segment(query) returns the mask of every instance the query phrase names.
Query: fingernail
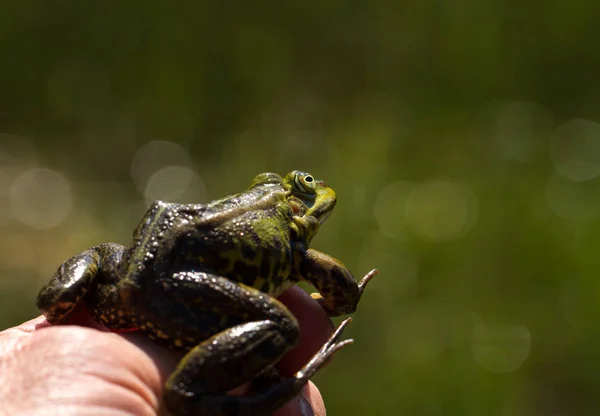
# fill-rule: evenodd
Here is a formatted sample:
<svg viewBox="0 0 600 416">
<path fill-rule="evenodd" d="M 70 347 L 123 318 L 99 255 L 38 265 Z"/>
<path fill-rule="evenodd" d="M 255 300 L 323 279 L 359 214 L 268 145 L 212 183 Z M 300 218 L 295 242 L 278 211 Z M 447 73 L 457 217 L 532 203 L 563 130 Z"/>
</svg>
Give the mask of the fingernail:
<svg viewBox="0 0 600 416">
<path fill-rule="evenodd" d="M 300 411 L 302 416 L 316 416 L 316 415 L 309 400 L 304 396 L 300 396 L 299 403 Z"/>
</svg>

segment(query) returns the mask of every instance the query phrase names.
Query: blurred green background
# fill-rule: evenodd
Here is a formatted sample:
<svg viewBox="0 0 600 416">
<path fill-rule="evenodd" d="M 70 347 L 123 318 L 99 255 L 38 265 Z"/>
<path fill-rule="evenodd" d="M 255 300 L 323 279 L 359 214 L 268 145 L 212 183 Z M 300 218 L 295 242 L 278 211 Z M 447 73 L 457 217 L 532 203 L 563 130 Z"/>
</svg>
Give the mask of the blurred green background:
<svg viewBox="0 0 600 416">
<path fill-rule="evenodd" d="M 338 191 L 338 205 L 313 246 L 342 259 L 358 277 L 373 267 L 381 268 L 347 333 L 358 341 L 317 377 L 331 415 L 364 414 L 445 415 L 596 415 L 600 413 L 600 219 L 600 24 L 600 4 L 596 1 L 407 1 L 243 2 L 225 1 L 137 2 L 0 0 L 0 329 L 36 316 L 35 295 L 63 259 L 102 241 L 129 243 L 131 232 L 153 199 L 202 203 L 246 188 L 255 173 L 306 169 Z"/>
</svg>

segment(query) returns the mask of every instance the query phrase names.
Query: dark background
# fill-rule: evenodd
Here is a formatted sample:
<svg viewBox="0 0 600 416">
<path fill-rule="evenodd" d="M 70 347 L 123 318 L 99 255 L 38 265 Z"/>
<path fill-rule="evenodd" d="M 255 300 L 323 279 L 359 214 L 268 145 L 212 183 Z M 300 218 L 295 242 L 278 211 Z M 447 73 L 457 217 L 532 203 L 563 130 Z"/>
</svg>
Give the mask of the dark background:
<svg viewBox="0 0 600 416">
<path fill-rule="evenodd" d="M 600 286 L 598 276 L 600 268 L 600 84 L 600 3 L 596 1 L 331 1 L 247 2 L 219 1 L 141 2 L 0 0 L 0 329 L 36 316 L 35 294 L 64 258 L 105 240 L 128 244 L 133 229 L 153 199 L 202 203 L 246 188 L 257 172 L 307 170 L 337 190 L 339 204 L 313 246 L 339 258 L 359 276 L 373 267 L 381 268 L 347 333 L 358 341 L 317 377 L 331 414 L 482 415 L 597 415 L 600 411 Z"/>
</svg>

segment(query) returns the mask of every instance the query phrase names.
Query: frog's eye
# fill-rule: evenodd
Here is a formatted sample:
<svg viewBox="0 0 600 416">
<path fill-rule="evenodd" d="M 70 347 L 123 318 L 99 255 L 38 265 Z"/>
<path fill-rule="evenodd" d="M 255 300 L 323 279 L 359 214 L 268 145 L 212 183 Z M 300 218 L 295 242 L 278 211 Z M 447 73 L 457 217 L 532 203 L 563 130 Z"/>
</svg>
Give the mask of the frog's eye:
<svg viewBox="0 0 600 416">
<path fill-rule="evenodd" d="M 315 180 L 313 176 L 307 173 L 301 172 L 297 172 L 294 178 L 294 185 L 298 191 L 304 194 L 315 194 Z"/>
</svg>

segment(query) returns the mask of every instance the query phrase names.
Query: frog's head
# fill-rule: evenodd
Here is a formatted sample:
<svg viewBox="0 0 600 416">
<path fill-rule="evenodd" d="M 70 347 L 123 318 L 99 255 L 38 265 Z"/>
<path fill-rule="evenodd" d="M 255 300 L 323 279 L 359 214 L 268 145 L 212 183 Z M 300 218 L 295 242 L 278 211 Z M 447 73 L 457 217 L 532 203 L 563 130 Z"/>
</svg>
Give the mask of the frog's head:
<svg viewBox="0 0 600 416">
<path fill-rule="evenodd" d="M 333 189 L 329 187 L 321 180 L 317 180 L 309 173 L 298 171 L 292 171 L 285 176 L 282 181 L 283 187 L 291 192 L 290 200 L 299 203 L 302 207 L 303 216 L 313 216 L 322 224 L 331 213 L 336 203 L 336 195 Z"/>
</svg>

